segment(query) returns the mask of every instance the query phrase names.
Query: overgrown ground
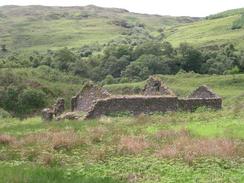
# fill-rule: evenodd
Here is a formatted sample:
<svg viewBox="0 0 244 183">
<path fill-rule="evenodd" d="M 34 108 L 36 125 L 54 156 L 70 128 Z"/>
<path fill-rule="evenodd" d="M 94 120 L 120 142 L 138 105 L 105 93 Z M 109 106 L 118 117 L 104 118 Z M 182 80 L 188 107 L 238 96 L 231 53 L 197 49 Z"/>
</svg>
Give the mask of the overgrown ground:
<svg viewBox="0 0 244 183">
<path fill-rule="evenodd" d="M 224 99 L 224 109 L 220 111 L 213 111 L 205 109 L 199 109 L 194 113 L 185 113 L 181 112 L 161 114 L 153 114 L 149 116 L 142 115 L 135 117 L 118 114 L 114 117 L 104 117 L 100 119 L 88 121 L 72 121 L 43 123 L 39 117 L 30 118 L 22 121 L 15 119 L 0 119 L 0 182 L 99 182 L 216 182 L 244 182 L 244 135 L 243 76 L 201 76 L 188 74 L 180 76 L 162 76 L 168 85 L 183 96 L 199 84 L 207 84 L 213 87 Z M 111 90 L 118 90 L 123 87 L 142 87 L 143 83 L 129 84 L 105 86 Z"/>
</svg>

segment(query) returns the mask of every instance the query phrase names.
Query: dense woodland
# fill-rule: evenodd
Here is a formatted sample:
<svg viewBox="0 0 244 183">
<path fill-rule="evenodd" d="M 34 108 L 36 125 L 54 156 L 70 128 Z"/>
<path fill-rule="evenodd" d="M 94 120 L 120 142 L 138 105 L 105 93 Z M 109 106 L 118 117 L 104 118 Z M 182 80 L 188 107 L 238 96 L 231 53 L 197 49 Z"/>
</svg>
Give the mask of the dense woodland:
<svg viewBox="0 0 244 183">
<path fill-rule="evenodd" d="M 108 84 L 120 82 L 136 81 L 145 80 L 149 75 L 158 74 L 166 74 L 171 75 L 180 72 L 193 72 L 201 74 L 235 74 L 244 72 L 244 52 L 236 49 L 233 44 L 228 44 L 220 46 L 216 46 L 211 49 L 204 49 L 196 48 L 186 43 L 181 43 L 179 47 L 175 48 L 168 41 L 160 41 L 160 38 L 155 38 L 147 37 L 147 40 L 143 39 L 134 39 L 112 41 L 105 45 L 86 45 L 81 48 L 82 49 L 74 50 L 66 48 L 55 51 L 50 50 L 45 53 L 34 52 L 29 57 L 19 57 L 18 54 L 9 56 L 0 60 L 0 68 L 36 68 L 40 67 L 44 69 L 54 69 L 63 73 L 67 73 L 100 82 L 103 81 L 104 84 Z M 7 50 L 2 49 L 2 52 L 7 52 Z"/>
</svg>

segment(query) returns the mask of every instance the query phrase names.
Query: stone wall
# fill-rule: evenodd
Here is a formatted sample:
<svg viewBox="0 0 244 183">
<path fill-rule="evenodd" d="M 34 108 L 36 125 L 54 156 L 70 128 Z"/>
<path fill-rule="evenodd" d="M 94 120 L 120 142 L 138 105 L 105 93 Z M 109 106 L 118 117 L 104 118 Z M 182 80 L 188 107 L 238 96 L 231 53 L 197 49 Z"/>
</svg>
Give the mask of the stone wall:
<svg viewBox="0 0 244 183">
<path fill-rule="evenodd" d="M 129 112 L 135 115 L 138 114 L 142 113 L 159 112 L 176 111 L 178 107 L 178 101 L 177 97 L 173 97 L 167 96 L 169 97 L 157 96 L 124 96 L 120 97 L 114 97 L 105 99 L 97 100 L 94 105 L 91 109 L 86 115 L 86 119 L 98 117 L 111 113 L 120 112 Z"/>
<path fill-rule="evenodd" d="M 147 80 L 143 90 L 143 94 L 149 96 L 155 95 L 166 96 L 176 96 L 174 92 L 165 85 L 160 79 L 161 78 L 159 78 L 155 76 L 150 76 L 148 80 Z"/>
<path fill-rule="evenodd" d="M 178 109 L 184 111 L 193 111 L 200 107 L 205 107 L 215 109 L 217 110 L 222 108 L 222 99 L 220 98 L 190 98 L 186 99 L 178 99 Z"/>
<path fill-rule="evenodd" d="M 200 107 L 205 107 L 215 109 L 222 109 L 222 98 L 210 98 L 202 99 L 204 98 L 178 99 L 177 97 L 163 96 L 125 96 L 123 97 L 114 97 L 105 99 L 97 100 L 94 105 L 91 109 L 86 115 L 86 119 L 89 119 L 98 117 L 112 113 L 121 112 L 129 112 L 135 115 L 142 113 L 160 112 L 177 111 L 193 111 Z"/>
<path fill-rule="evenodd" d="M 71 98 L 71 111 L 79 111 L 88 112 L 92 106 L 95 100 L 100 99 L 107 98 L 111 96 L 110 93 L 107 92 L 107 90 L 94 84 L 90 82 L 86 84 L 85 84 L 81 91 L 75 96 Z"/>
</svg>

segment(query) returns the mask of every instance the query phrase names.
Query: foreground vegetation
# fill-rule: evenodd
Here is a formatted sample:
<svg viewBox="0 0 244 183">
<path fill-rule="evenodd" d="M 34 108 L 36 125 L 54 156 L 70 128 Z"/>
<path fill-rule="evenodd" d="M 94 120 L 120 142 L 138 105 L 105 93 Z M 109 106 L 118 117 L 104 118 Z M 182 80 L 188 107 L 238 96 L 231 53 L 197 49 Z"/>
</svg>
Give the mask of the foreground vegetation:
<svg viewBox="0 0 244 183">
<path fill-rule="evenodd" d="M 85 179 L 88 182 L 109 182 L 106 180 L 128 182 L 209 182 L 244 182 L 243 174 L 244 168 L 243 163 L 244 151 L 243 146 L 244 141 L 243 108 L 237 110 L 234 108 L 221 111 L 210 111 L 203 109 L 199 110 L 195 113 L 179 113 L 157 114 L 149 116 L 141 115 L 137 117 L 105 117 L 91 121 L 72 121 L 44 123 L 38 118 L 32 118 L 22 121 L 15 119 L 1 119 L 0 126 L 1 161 L 0 164 L 2 182 L 34 182 L 38 179 L 41 182 L 57 182 L 61 179 L 61 182 L 78 182 Z M 99 177 L 91 179 L 88 177 Z"/>
</svg>

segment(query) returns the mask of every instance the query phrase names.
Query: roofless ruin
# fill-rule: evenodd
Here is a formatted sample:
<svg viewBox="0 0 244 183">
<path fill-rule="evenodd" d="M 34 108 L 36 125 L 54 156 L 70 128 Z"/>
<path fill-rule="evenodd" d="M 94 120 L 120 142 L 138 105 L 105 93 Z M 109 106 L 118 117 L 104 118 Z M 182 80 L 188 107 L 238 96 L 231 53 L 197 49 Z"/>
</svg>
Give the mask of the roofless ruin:
<svg viewBox="0 0 244 183">
<path fill-rule="evenodd" d="M 186 98 L 180 98 L 176 96 L 174 92 L 167 87 L 158 77 L 152 76 L 147 80 L 145 87 L 139 95 L 123 95 L 125 96 L 112 95 L 105 89 L 94 84 L 90 82 L 86 84 L 78 94 L 71 99 L 71 111 L 75 113 L 76 112 L 86 112 L 85 119 L 89 119 L 99 117 L 103 115 L 107 115 L 112 113 L 121 112 L 128 112 L 135 115 L 143 113 L 147 114 L 155 112 L 193 111 L 200 107 L 205 107 L 215 109 L 222 109 L 222 99 L 209 88 L 205 85 L 198 88 Z M 50 119 L 45 116 L 49 117 L 57 113 L 53 113 L 58 110 L 54 108 L 56 110 L 49 109 L 44 109 L 42 114 L 45 121 Z M 75 115 L 74 120 L 79 118 Z M 67 113 L 70 117 L 71 113 Z M 56 118 L 60 120 L 60 117 Z M 49 112 L 47 116 L 47 111 Z M 63 117 L 65 120 L 65 115 Z"/>
</svg>

